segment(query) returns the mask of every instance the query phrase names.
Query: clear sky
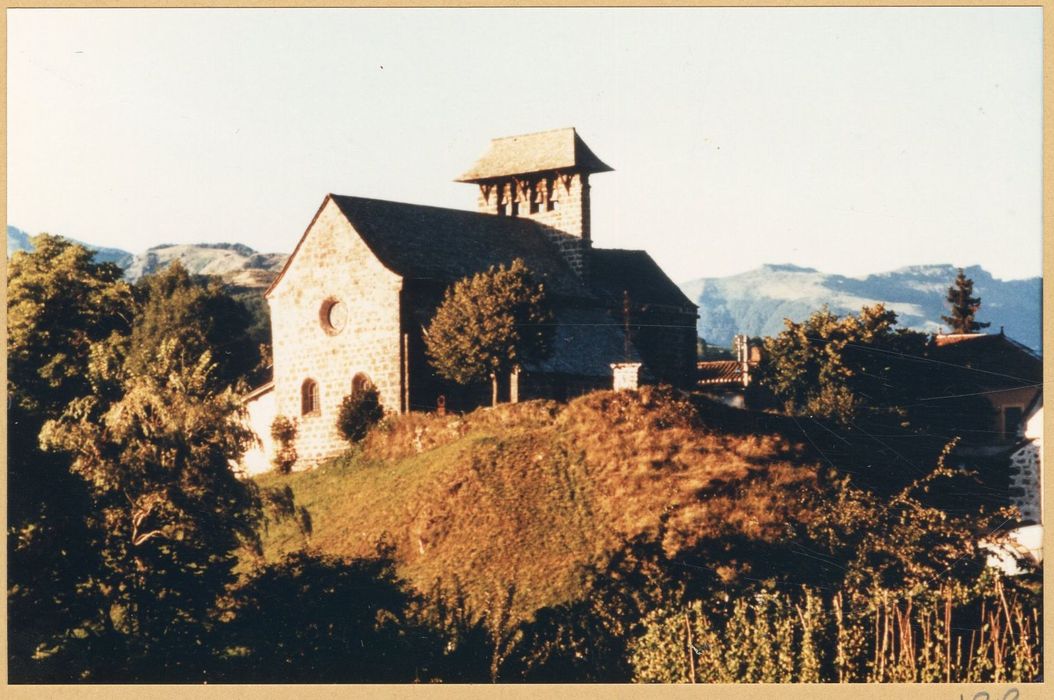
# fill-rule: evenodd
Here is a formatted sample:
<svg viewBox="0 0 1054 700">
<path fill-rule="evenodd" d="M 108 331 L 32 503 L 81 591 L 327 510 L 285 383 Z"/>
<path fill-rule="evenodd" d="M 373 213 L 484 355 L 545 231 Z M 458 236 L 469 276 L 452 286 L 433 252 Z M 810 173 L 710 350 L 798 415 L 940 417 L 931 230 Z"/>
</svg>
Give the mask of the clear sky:
<svg viewBox="0 0 1054 700">
<path fill-rule="evenodd" d="M 33 233 L 46 231 L 136 252 L 163 242 L 241 242 L 263 251 L 290 252 L 327 192 L 474 209 L 475 187 L 451 182 L 484 151 L 490 138 L 572 125 L 614 172 L 592 178 L 595 245 L 647 249 L 676 281 L 731 274 L 765 263 L 793 263 L 854 276 L 922 263 L 982 264 L 998 277 L 1012 279 L 1041 274 L 1041 7 L 901 9 L 291 10 L 8 10 L 8 223 Z"/>
</svg>

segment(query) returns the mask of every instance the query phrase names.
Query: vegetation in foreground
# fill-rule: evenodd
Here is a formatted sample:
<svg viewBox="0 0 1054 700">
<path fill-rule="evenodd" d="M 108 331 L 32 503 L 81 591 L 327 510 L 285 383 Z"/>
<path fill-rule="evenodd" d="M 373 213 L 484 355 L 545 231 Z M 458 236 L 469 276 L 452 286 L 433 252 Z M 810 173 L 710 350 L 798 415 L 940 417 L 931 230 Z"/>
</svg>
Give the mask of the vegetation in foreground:
<svg viewBox="0 0 1054 700">
<path fill-rule="evenodd" d="M 968 478 L 941 465 L 886 497 L 858 487 L 845 475 L 813 465 L 810 453 L 775 432 L 745 432 L 735 413 L 704 405 L 705 422 L 694 405 L 663 389 L 627 393 L 598 392 L 569 403 L 527 402 L 456 417 L 413 415 L 390 419 L 370 434 L 362 448 L 313 471 L 258 479 L 264 488 L 287 488 L 301 515 L 270 525 L 263 542 L 266 561 L 308 554 L 356 559 L 366 556 L 379 538 L 431 629 L 445 630 L 446 649 L 464 649 L 452 678 L 511 681 L 650 681 L 697 682 L 1025 680 L 1039 672 L 1038 575 L 1005 582 L 985 569 L 985 555 L 977 541 L 1006 521 L 1004 512 L 950 515 L 929 502 Z"/>
</svg>

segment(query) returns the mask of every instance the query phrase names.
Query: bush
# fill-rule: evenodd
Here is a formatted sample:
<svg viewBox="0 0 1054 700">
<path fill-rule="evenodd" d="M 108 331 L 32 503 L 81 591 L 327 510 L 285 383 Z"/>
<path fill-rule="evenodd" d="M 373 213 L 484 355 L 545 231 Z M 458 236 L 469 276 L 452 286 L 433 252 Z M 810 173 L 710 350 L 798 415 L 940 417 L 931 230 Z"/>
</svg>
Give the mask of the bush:
<svg viewBox="0 0 1054 700">
<path fill-rule="evenodd" d="M 345 397 L 342 401 L 337 421 L 337 429 L 345 439 L 352 443 L 357 443 L 365 437 L 371 427 L 380 421 L 384 414 L 379 398 L 379 394 L 376 388 L 372 386 L 366 386 Z"/>
<path fill-rule="evenodd" d="M 289 473 L 297 460 L 298 456 L 295 447 L 295 442 L 298 431 L 296 421 L 280 414 L 273 421 L 271 427 L 272 438 L 278 443 L 278 448 L 272 461 L 278 473 Z"/>
</svg>

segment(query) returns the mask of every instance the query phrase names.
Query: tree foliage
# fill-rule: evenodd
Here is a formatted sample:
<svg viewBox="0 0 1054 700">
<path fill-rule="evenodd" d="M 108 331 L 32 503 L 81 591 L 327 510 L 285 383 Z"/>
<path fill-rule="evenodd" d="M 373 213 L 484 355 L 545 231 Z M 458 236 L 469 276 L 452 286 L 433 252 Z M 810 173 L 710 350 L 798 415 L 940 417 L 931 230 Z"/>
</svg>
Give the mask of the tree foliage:
<svg viewBox="0 0 1054 700">
<path fill-rule="evenodd" d="M 91 251 L 60 237 L 43 234 L 33 238 L 34 252 L 17 252 L 10 261 L 8 280 L 8 376 L 9 400 L 18 404 L 29 414 L 45 419 L 56 417 L 69 401 L 94 391 L 87 366 L 99 342 L 129 333 L 135 312 L 131 288 L 121 280 L 122 272 L 112 263 L 94 263 Z"/>
<path fill-rule="evenodd" d="M 483 381 L 490 377 L 504 377 L 526 362 L 545 358 L 551 350 L 554 316 L 548 305 L 543 285 L 535 283 L 522 260 L 516 259 L 508 268 L 503 265 L 458 281 L 447 290 L 425 334 L 426 352 L 433 366 L 442 377 L 461 384 L 468 384 Z"/>
<path fill-rule="evenodd" d="M 880 305 L 863 308 L 859 314 L 839 317 L 824 308 L 814 313 L 802 324 L 786 320 L 786 331 L 766 340 L 759 375 L 762 385 L 769 389 L 790 413 L 826 417 L 847 425 L 862 416 L 875 417 L 883 415 L 895 423 L 907 419 L 906 406 L 918 388 L 917 380 L 924 376 L 927 369 L 925 358 L 928 339 L 925 334 L 896 327 L 896 313 Z"/>
<path fill-rule="evenodd" d="M 963 334 L 975 333 L 989 326 L 988 322 L 983 323 L 976 321 L 976 315 L 981 305 L 981 298 L 973 296 L 973 280 L 966 276 L 964 271 L 961 267 L 953 284 L 948 290 L 946 298 L 950 308 L 950 316 L 942 316 L 942 320 L 950 325 L 952 333 Z"/>
<path fill-rule="evenodd" d="M 62 238 L 44 234 L 33 238 L 34 252 L 16 252 L 10 260 L 8 272 L 8 406 L 7 495 L 9 663 L 12 677 L 28 680 L 76 681 L 88 670 L 88 657 L 106 658 L 111 640 L 89 633 L 98 626 L 101 598 L 93 585 L 102 567 L 98 544 L 103 535 L 100 523 L 94 517 L 89 486 L 70 471 L 68 458 L 40 450 L 37 437 L 45 421 L 61 415 L 69 401 L 101 389 L 93 381 L 89 366 L 100 357 L 100 345 L 128 333 L 133 315 L 133 296 L 116 265 L 94 263 L 91 252 Z"/>
<path fill-rule="evenodd" d="M 232 581 L 239 548 L 257 545 L 258 498 L 250 484 L 237 480 L 230 466 L 249 446 L 252 436 L 240 419 L 241 406 L 231 388 L 216 391 L 209 352 L 188 365 L 175 337 L 162 342 L 148 373 L 127 376 L 122 398 L 105 406 L 93 395 L 71 402 L 61 419 L 46 423 L 40 439 L 49 448 L 72 456 L 72 470 L 90 485 L 93 510 L 105 533 L 101 546 L 105 570 L 100 586 L 105 596 L 105 615 L 127 644 L 128 665 L 124 672 L 140 679 L 186 678 L 199 661 L 210 612 L 219 596 Z"/>
<path fill-rule="evenodd" d="M 378 391 L 373 385 L 367 385 L 354 391 L 343 398 L 339 411 L 337 421 L 338 431 L 344 439 L 354 444 L 365 438 L 370 428 L 381 420 L 385 414 L 380 402 L 380 396 Z"/>
<path fill-rule="evenodd" d="M 430 679 L 431 659 L 440 646 L 438 634 L 414 622 L 408 614 L 415 597 L 396 575 L 390 553 L 382 550 L 376 557 L 346 561 L 306 554 L 293 554 L 279 562 L 258 569 L 232 591 L 222 624 L 217 630 L 217 645 L 225 654 L 221 679 L 226 682 L 340 683 L 357 682 L 412 682 Z"/>
<path fill-rule="evenodd" d="M 131 374 L 148 372 L 161 343 L 170 340 L 177 341 L 176 349 L 183 357 L 183 362 L 190 362 L 206 352 L 211 353 L 214 364 L 210 379 L 219 387 L 228 386 L 248 376 L 260 361 L 260 347 L 250 333 L 254 320 L 246 306 L 228 294 L 220 280 L 191 275 L 177 260 L 161 272 L 143 277 L 135 288 L 141 307 L 132 332 L 126 365 Z"/>
<path fill-rule="evenodd" d="M 94 263 L 90 251 L 62 239 L 43 235 L 35 239 L 35 252 L 15 254 L 11 263 L 9 307 L 12 404 L 9 483 L 12 495 L 8 533 L 11 556 L 9 586 L 12 674 L 20 680 L 197 680 L 211 608 L 232 579 L 238 547 L 255 544 L 258 502 L 253 485 L 237 481 L 230 468 L 248 444 L 249 434 L 240 422 L 241 407 L 229 385 L 237 371 L 229 364 L 227 377 L 217 380 L 211 347 L 238 325 L 238 312 L 224 302 L 218 290 L 199 294 L 180 269 L 131 290 L 114 266 Z"/>
</svg>

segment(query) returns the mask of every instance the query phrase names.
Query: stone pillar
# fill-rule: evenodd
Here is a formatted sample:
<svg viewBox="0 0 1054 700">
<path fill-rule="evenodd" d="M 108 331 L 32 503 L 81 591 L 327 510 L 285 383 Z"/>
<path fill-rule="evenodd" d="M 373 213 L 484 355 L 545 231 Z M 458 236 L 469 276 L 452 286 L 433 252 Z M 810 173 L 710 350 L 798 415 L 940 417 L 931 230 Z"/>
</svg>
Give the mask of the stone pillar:
<svg viewBox="0 0 1054 700">
<path fill-rule="evenodd" d="M 510 374 L 510 403 L 519 403 L 520 376 L 520 368 L 514 368 Z"/>
<path fill-rule="evenodd" d="M 613 390 L 617 391 L 624 390 L 635 390 L 639 388 L 640 372 L 643 363 L 635 362 L 629 362 L 625 363 L 614 363 L 610 365 L 613 371 Z"/>
</svg>

